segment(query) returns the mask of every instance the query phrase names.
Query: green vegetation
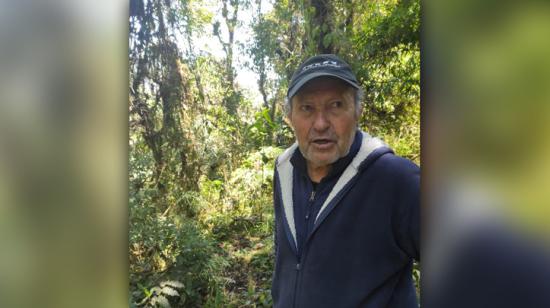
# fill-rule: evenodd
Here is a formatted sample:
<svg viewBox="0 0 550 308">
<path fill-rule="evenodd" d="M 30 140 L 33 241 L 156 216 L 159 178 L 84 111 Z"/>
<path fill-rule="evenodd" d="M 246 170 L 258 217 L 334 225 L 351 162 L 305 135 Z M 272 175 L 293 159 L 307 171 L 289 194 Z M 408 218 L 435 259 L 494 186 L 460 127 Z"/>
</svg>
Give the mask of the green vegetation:
<svg viewBox="0 0 550 308">
<path fill-rule="evenodd" d="M 352 65 L 366 91 L 361 127 L 382 138 L 401 155 L 419 163 L 419 1 L 374 0 L 308 1 L 277 1 L 269 4 L 263 1 L 222 0 L 212 8 L 209 2 L 201 0 L 164 1 L 158 0 L 131 0 L 129 56 L 130 73 L 129 120 L 129 220 L 130 306 L 215 307 L 256 307 L 271 306 L 270 284 L 273 265 L 273 230 L 272 185 L 274 158 L 293 142 L 292 131 L 284 121 L 282 104 L 290 77 L 300 62 L 317 53 L 337 53 Z M 239 71 L 236 58 L 247 59 L 243 64 L 258 75 L 257 86 L 262 99 L 255 104 L 249 93 L 235 81 Z M 216 57 L 199 46 L 197 38 L 209 35 L 222 46 L 223 57 Z M 240 29 L 246 27 L 244 15 L 250 19 L 250 36 L 238 38 Z"/>
</svg>

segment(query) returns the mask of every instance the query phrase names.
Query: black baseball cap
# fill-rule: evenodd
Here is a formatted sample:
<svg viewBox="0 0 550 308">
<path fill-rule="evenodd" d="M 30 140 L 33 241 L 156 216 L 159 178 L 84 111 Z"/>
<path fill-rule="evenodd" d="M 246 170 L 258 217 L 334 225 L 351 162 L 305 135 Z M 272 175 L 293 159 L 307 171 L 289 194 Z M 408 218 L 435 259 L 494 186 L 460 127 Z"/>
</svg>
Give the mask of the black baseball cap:
<svg viewBox="0 0 550 308">
<path fill-rule="evenodd" d="M 292 77 L 290 83 L 287 93 L 287 98 L 290 99 L 309 81 L 315 78 L 326 76 L 337 78 L 344 81 L 355 88 L 360 89 L 360 87 L 356 77 L 347 63 L 335 55 L 333 54 L 322 54 L 311 57 L 301 64 Z"/>
</svg>

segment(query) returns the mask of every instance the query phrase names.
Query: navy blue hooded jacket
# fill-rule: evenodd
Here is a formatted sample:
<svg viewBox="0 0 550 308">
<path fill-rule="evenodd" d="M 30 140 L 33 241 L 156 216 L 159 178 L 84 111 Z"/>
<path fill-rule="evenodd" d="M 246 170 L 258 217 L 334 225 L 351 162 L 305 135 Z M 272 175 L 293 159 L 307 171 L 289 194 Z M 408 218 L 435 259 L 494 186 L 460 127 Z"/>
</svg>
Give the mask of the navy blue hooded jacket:
<svg viewBox="0 0 550 308">
<path fill-rule="evenodd" d="M 332 189 L 322 197 L 321 204 L 303 238 L 299 238 L 296 222 L 303 217 L 296 217 L 294 199 L 298 196 L 308 195 L 306 178 L 297 175 L 291 159 L 297 149 L 296 143 L 278 157 L 275 170 L 274 187 L 276 262 L 272 285 L 272 294 L 275 307 L 418 307 L 412 275 L 412 259 L 419 259 L 419 167 L 408 160 L 395 156 L 391 150 L 378 139 L 362 133 L 361 143 L 355 155 L 331 185 Z"/>
</svg>

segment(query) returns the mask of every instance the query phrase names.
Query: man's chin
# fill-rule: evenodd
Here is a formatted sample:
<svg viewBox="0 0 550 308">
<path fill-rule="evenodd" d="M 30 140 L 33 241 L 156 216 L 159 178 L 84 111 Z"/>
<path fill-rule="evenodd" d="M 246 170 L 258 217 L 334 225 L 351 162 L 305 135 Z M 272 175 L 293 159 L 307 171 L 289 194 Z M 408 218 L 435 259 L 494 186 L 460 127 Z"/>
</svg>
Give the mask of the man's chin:
<svg viewBox="0 0 550 308">
<path fill-rule="evenodd" d="M 337 155 L 325 156 L 312 155 L 308 161 L 309 162 L 311 166 L 318 167 L 322 167 L 330 165 L 337 161 L 338 159 Z"/>
</svg>

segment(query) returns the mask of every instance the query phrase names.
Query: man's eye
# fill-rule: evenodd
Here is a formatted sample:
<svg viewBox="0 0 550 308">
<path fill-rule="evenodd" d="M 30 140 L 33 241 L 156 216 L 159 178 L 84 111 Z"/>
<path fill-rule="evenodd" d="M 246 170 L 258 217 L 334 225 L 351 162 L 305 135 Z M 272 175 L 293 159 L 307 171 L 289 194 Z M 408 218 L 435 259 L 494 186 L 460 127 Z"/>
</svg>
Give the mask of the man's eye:
<svg viewBox="0 0 550 308">
<path fill-rule="evenodd" d="M 331 107 L 337 108 L 341 108 L 343 105 L 344 104 L 340 101 L 336 101 L 331 104 L 333 106 Z"/>
<path fill-rule="evenodd" d="M 313 107 L 309 105 L 301 105 L 300 108 L 302 111 L 308 112 L 312 111 Z"/>
</svg>

